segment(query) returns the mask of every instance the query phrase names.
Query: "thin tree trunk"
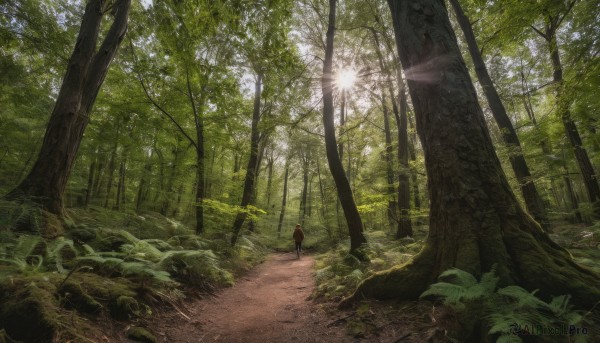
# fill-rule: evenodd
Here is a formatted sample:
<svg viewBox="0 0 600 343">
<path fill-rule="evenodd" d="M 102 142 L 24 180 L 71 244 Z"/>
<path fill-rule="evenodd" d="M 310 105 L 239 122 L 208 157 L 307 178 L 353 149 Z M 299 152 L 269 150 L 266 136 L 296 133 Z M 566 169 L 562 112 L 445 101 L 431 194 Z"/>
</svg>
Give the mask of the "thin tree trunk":
<svg viewBox="0 0 600 343">
<path fill-rule="evenodd" d="M 250 155 L 247 167 L 241 203 L 241 207 L 245 210 L 248 205 L 252 203 L 253 199 L 257 166 L 258 162 L 259 146 L 260 134 L 258 126 L 260 119 L 262 84 L 263 75 L 259 71 L 255 84 L 255 89 L 253 113 L 251 131 L 251 138 Z M 243 211 L 237 215 L 233 225 L 233 232 L 231 240 L 231 244 L 233 247 L 236 243 L 242 226 L 247 216 L 247 212 Z"/>
<path fill-rule="evenodd" d="M 399 182 L 398 193 L 398 203 L 400 214 L 396 236 L 397 239 L 405 237 L 409 237 L 413 235 L 412 224 L 410 217 L 410 189 L 408 157 L 408 143 L 407 120 L 407 110 L 408 106 L 403 81 L 399 80 L 403 84 L 399 88 L 399 100 L 400 106 L 399 113 L 395 113 L 396 122 L 398 130 L 398 150 L 399 172 L 398 178 Z"/>
<path fill-rule="evenodd" d="M 85 198 L 84 207 L 88 207 L 90 200 L 92 196 L 94 180 L 95 176 L 96 164 L 96 158 L 94 158 L 91 163 L 90 166 L 88 174 L 88 181 L 87 190 Z"/>
<path fill-rule="evenodd" d="M 393 163 L 393 149 L 392 138 L 389 120 L 389 112 L 386 91 L 383 87 L 381 96 L 383 113 L 385 140 L 386 145 L 385 154 L 386 161 L 387 191 L 388 201 L 387 214 L 388 222 L 391 228 L 397 226 L 398 219 L 397 216 L 397 204 L 395 190 L 395 181 Z M 381 72 L 385 74 L 389 74 L 389 70 L 386 68 L 380 46 L 377 31 L 372 28 L 371 31 L 374 39 L 375 47 L 379 62 Z M 388 83 L 390 79 L 388 76 Z"/>
<path fill-rule="evenodd" d="M 116 210 L 121 210 L 121 206 L 124 205 L 125 197 L 125 162 L 124 160 L 120 162 L 119 174 L 119 178 L 117 190 L 116 201 Z"/>
<path fill-rule="evenodd" d="M 102 195 L 101 193 L 104 185 L 102 183 L 103 181 L 106 164 L 106 159 L 100 156 L 98 158 L 97 168 L 95 174 L 95 179 L 92 193 L 94 197 L 94 198 L 98 198 Z"/>
<path fill-rule="evenodd" d="M 285 163 L 284 181 L 283 190 L 282 203 L 281 208 L 278 225 L 277 232 L 277 237 L 280 238 L 281 236 L 281 232 L 283 221 L 285 214 L 287 199 L 288 188 L 289 166 L 289 158 L 288 158 Z"/>
<path fill-rule="evenodd" d="M 333 59 L 335 28 L 336 14 L 336 0 L 329 0 L 329 16 L 326 47 L 322 81 L 323 101 L 323 120 L 325 135 L 326 151 L 329 167 L 336 185 L 338 195 L 348 226 L 350 238 L 350 251 L 355 251 L 367 240 L 363 234 L 363 226 L 361 218 L 356 205 L 348 179 L 345 174 L 343 166 L 338 153 L 335 133 L 333 95 Z"/>
<path fill-rule="evenodd" d="M 268 157 L 268 162 L 267 166 L 268 170 L 267 175 L 267 200 L 266 202 L 267 208 L 271 208 L 270 207 L 272 192 L 272 188 L 273 170 L 274 160 L 272 155 Z"/>
<path fill-rule="evenodd" d="M 101 0 L 92 0 L 87 3 L 75 46 L 72 54 L 53 110 L 45 133 L 43 143 L 36 161 L 31 171 L 19 185 L 6 196 L 10 199 L 18 199 L 25 196 L 40 204 L 45 210 L 61 217 L 63 216 L 63 195 L 94 103 L 112 61 L 127 29 L 127 19 L 131 0 L 116 1 L 112 10 L 115 17 L 101 45 L 97 50 L 97 42 L 100 31 L 100 25 L 105 13 L 105 2 Z"/>
<path fill-rule="evenodd" d="M 323 218 L 323 222 L 327 230 L 328 236 L 330 239 L 332 236 L 332 230 L 330 226 L 326 217 L 327 210 L 326 205 L 325 199 L 325 195 L 322 178 L 321 175 L 319 158 L 316 159 L 317 167 L 317 171 L 319 182 L 319 188 L 321 203 L 321 217 Z"/>
<path fill-rule="evenodd" d="M 547 15 L 545 18 L 545 27 L 543 32 L 532 26 L 533 30 L 546 40 L 549 50 L 550 58 L 553 69 L 553 80 L 556 85 L 555 89 L 558 112 L 565 128 L 565 132 L 573 149 L 590 201 L 593 205 L 595 218 L 600 218 L 600 187 L 598 183 L 598 179 L 587 153 L 586 149 L 582 145 L 582 141 L 575 123 L 571 115 L 569 107 L 570 102 L 564 95 L 564 87 L 563 72 L 556 34 L 564 18 L 569 14 L 577 0 L 573 0 L 565 4 L 565 12 L 561 15 Z"/>
<path fill-rule="evenodd" d="M 104 206 L 106 208 L 108 208 L 110 197 L 111 192 L 113 184 L 113 180 L 115 168 L 115 163 L 116 155 L 118 147 L 118 139 L 116 139 L 115 144 L 111 153 L 111 156 L 109 161 L 108 170 L 108 177 L 107 182 L 105 199 Z M 118 130 L 117 132 L 117 138 L 118 136 Z"/>
<path fill-rule="evenodd" d="M 519 183 L 527 209 L 540 224 L 544 230 L 549 230 L 550 226 L 547 216 L 545 207 L 536 187 L 523 154 L 519 139 L 510 119 L 489 74 L 476 41 L 469 18 L 465 14 L 458 1 L 459 0 L 449 0 L 455 11 L 457 20 L 463 31 L 475 69 L 478 79 L 481 85 L 493 116 L 501 132 L 501 136 L 504 143 L 509 149 L 509 158 L 512 168 Z"/>
<path fill-rule="evenodd" d="M 309 170 L 309 155 L 304 155 L 303 158 L 303 184 L 301 201 L 300 206 L 300 223 L 303 228 L 304 226 L 305 220 L 307 213 L 307 204 L 308 190 L 309 174 L 308 176 Z M 308 154 L 307 150 L 303 153 Z"/>
<path fill-rule="evenodd" d="M 203 116 L 205 97 L 206 92 L 203 90 L 201 93 L 199 103 L 199 108 L 196 107 L 193 91 L 192 91 L 188 72 L 186 68 L 186 80 L 188 96 L 190 102 L 195 123 L 196 133 L 196 177 L 195 211 L 196 217 L 196 234 L 199 235 L 204 232 L 204 206 L 203 202 L 205 197 L 205 173 L 204 160 L 205 156 L 204 141 L 204 127 Z M 207 75 L 207 80 L 210 75 Z"/>
<path fill-rule="evenodd" d="M 342 88 L 341 97 L 340 114 L 339 121 L 339 130 L 340 140 L 338 143 L 338 149 L 339 157 L 343 164 L 344 158 L 344 143 L 342 137 L 344 133 L 343 130 L 345 125 L 346 115 L 345 110 L 346 112 L 346 90 Z"/>
</svg>

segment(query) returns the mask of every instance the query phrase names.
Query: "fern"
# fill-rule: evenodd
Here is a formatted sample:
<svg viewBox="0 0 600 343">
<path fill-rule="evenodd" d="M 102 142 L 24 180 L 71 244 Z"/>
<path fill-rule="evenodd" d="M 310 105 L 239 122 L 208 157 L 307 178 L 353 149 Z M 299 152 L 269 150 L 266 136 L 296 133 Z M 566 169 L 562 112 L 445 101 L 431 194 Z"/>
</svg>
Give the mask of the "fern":
<svg viewBox="0 0 600 343">
<path fill-rule="evenodd" d="M 12 255 L 14 258 L 25 259 L 29 256 L 33 254 L 35 250 L 43 241 L 40 236 L 22 235 L 18 239 Z"/>
<path fill-rule="evenodd" d="M 143 240 L 140 240 L 135 243 L 131 244 L 125 244 L 121 246 L 121 251 L 127 256 L 133 257 L 154 262 L 158 261 L 162 258 L 163 254 L 161 251 L 151 244 Z"/>
<path fill-rule="evenodd" d="M 65 273 L 67 272 L 64 267 L 63 254 L 67 252 L 71 254 L 73 258 L 77 256 L 78 252 L 74 245 L 73 241 L 69 239 L 65 239 L 64 237 L 59 237 L 51 242 L 48 246 L 47 253 L 47 258 L 49 262 L 54 261 L 56 269 L 59 273 Z"/>
<path fill-rule="evenodd" d="M 179 280 L 191 284 L 211 289 L 213 284 L 225 286 L 233 284 L 233 277 L 230 272 L 221 268 L 217 256 L 210 250 L 184 250 L 182 251 L 172 251 L 166 252 L 164 256 L 158 263 L 161 267 L 174 275 Z"/>
<path fill-rule="evenodd" d="M 467 272 L 457 269 L 451 269 L 442 273 L 439 278 L 450 282 L 439 282 L 430 286 L 425 292 L 421 294 L 420 298 L 431 296 L 441 297 L 444 304 L 452 307 L 460 311 L 465 310 L 467 302 L 474 302 L 488 296 L 494 292 L 499 278 L 495 276 L 495 271 L 493 267 L 490 272 L 484 274 L 479 283 L 474 276 Z"/>
<path fill-rule="evenodd" d="M 584 317 L 572 309 L 569 303 L 570 295 L 555 296 L 548 304 L 535 296 L 537 291 L 529 292 L 521 287 L 513 285 L 496 290 L 496 286 L 499 280 L 494 269 L 484 274 L 479 282 L 470 274 L 464 271 L 456 269 L 450 269 L 440 275 L 440 280 L 445 280 L 449 282 L 439 282 L 430 286 L 420 297 L 436 296 L 442 298 L 443 303 L 451 307 L 458 312 L 469 327 L 474 327 L 478 318 L 472 315 L 478 311 L 483 311 L 483 320 L 487 325 L 489 334 L 498 336 L 497 342 L 523 342 L 519 337 L 509 330 L 525 323 L 534 323 L 543 327 L 555 327 L 559 325 L 572 325 L 579 324 L 583 321 Z M 585 342 L 585 337 L 578 335 L 577 342 Z"/>
</svg>

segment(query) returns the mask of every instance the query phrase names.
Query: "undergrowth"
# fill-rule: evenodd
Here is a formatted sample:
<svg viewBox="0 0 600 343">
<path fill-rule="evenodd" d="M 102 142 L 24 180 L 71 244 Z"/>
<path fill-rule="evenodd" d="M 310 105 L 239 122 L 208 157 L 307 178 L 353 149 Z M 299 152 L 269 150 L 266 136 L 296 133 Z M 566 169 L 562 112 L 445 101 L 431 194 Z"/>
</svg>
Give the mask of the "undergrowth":
<svg viewBox="0 0 600 343">
<path fill-rule="evenodd" d="M 327 252 L 317 256 L 316 262 L 315 273 L 316 286 L 313 297 L 336 301 L 351 293 L 361 281 L 374 273 L 408 261 L 421 250 L 423 244 L 424 228 L 421 228 L 416 235 L 417 239 L 408 238 L 397 240 L 393 239 L 393 233 L 388 233 L 381 231 L 372 231 L 364 232 L 369 243 L 360 248 L 359 254 L 363 256 L 363 262 L 354 255 L 348 253 L 348 242 L 341 242 Z"/>
<path fill-rule="evenodd" d="M 464 340 L 478 340 L 482 335 L 490 337 L 493 341 L 501 343 L 515 342 L 522 342 L 525 337 L 529 341 L 534 337 L 546 342 L 564 342 L 566 337 L 571 342 L 579 343 L 588 342 L 589 326 L 584 314 L 574 309 L 569 303 L 570 295 L 564 295 L 556 296 L 547 302 L 537 297 L 536 291 L 530 292 L 519 286 L 513 285 L 502 288 L 496 287 L 499 279 L 495 274 L 495 270 L 485 273 L 479 281 L 472 275 L 467 272 L 457 269 L 450 269 L 440 275 L 439 282 L 432 285 L 422 294 L 420 298 L 440 298 L 443 304 L 453 309 L 456 313 L 460 326 L 449 330 L 450 339 L 457 342 Z"/>
<path fill-rule="evenodd" d="M 152 315 L 154 307 L 174 304 L 190 293 L 213 293 L 217 288 L 231 286 L 234 282 L 234 276 L 262 261 L 268 250 L 257 236 L 242 236 L 234 249 L 230 246 L 228 236 L 218 232 L 209 232 L 200 237 L 183 224 L 155 213 L 139 214 L 110 211 L 99 207 L 69 210 L 65 235 L 50 239 L 43 238 L 35 225 L 26 233 L 16 229 L 23 218 L 37 218 L 39 209 L 2 201 L 0 205 L 0 314 L 0 339 L 28 342 L 60 342 L 64 341 L 91 342 L 90 336 L 98 335 L 84 317 L 106 315 L 118 320 L 127 320 Z"/>
</svg>

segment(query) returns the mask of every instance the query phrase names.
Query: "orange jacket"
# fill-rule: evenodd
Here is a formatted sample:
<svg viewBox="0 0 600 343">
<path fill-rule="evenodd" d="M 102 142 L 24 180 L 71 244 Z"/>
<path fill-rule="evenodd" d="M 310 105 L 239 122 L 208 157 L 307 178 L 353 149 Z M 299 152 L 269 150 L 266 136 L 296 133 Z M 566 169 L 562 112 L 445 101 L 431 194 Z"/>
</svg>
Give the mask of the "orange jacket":
<svg viewBox="0 0 600 343">
<path fill-rule="evenodd" d="M 293 240 L 294 238 L 295 242 L 302 242 L 304 238 L 304 234 L 301 228 L 295 228 L 293 235 Z"/>
</svg>

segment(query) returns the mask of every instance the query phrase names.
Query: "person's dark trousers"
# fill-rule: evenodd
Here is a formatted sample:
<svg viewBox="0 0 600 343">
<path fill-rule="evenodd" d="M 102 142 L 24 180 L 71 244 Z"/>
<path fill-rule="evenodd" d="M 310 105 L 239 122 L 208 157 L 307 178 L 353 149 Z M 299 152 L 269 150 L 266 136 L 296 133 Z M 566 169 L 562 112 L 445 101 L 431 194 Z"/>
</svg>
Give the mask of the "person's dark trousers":
<svg viewBox="0 0 600 343">
<path fill-rule="evenodd" d="M 302 245 L 301 247 L 302 243 L 300 242 L 295 242 L 295 250 L 303 251 L 302 250 Z"/>
</svg>

